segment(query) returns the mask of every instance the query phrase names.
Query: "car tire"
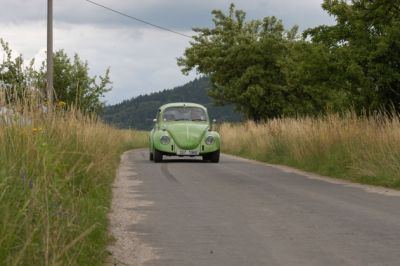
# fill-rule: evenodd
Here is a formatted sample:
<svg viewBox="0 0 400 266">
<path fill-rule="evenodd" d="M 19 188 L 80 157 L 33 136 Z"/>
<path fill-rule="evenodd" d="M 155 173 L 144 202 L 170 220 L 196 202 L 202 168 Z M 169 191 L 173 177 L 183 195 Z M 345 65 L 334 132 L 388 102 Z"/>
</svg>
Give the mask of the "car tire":
<svg viewBox="0 0 400 266">
<path fill-rule="evenodd" d="M 153 156 L 154 162 L 159 163 L 157 162 L 161 162 L 163 158 L 163 154 L 160 152 L 156 150 L 154 150 Z"/>
<path fill-rule="evenodd" d="M 152 161 L 155 159 L 152 157 L 154 157 L 152 152 L 150 152 L 149 155 L 149 160 Z"/>
<path fill-rule="evenodd" d="M 218 163 L 220 158 L 220 150 L 218 150 L 210 154 L 209 160 L 213 163 Z"/>
<path fill-rule="evenodd" d="M 203 161 L 209 161 L 210 159 L 210 158 L 209 154 L 205 154 L 207 155 L 203 155 L 202 158 Z"/>
</svg>

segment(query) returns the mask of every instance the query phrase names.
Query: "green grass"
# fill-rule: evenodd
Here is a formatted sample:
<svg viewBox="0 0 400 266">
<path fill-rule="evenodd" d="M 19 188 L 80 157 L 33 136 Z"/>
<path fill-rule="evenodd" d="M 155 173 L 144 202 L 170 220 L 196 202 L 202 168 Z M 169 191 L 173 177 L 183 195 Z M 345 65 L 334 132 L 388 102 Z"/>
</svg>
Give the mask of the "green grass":
<svg viewBox="0 0 400 266">
<path fill-rule="evenodd" d="M 398 116 L 378 115 L 374 117 L 359 117 L 350 113 L 344 116 L 333 115 L 317 118 L 304 118 L 298 119 L 288 118 L 271 120 L 265 123 L 257 124 L 250 122 L 242 124 L 223 124 L 220 128 L 223 144 L 223 152 L 270 163 L 286 165 L 327 176 L 345 179 L 355 182 L 392 188 L 400 189 L 400 120 Z"/>
<path fill-rule="evenodd" d="M 111 187 L 119 161 L 121 153 L 128 149 L 147 146 L 147 133 L 114 129 L 93 118 L 82 116 L 78 112 L 61 110 L 51 115 L 43 114 L 27 106 L 18 107 L 20 115 L 31 119 L 31 124 L 5 123 L 0 121 L 0 265 L 98 265 L 104 263 L 108 255 L 106 249 L 111 238 L 108 232 L 108 216 L 111 200 Z"/>
</svg>

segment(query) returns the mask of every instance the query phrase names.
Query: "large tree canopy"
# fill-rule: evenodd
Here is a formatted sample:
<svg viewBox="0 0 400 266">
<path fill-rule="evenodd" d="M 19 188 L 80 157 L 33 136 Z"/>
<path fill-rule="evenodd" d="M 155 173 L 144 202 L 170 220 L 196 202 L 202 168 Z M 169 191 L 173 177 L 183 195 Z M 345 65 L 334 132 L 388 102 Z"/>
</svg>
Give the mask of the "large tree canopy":
<svg viewBox="0 0 400 266">
<path fill-rule="evenodd" d="M 304 33 L 304 37 L 311 37 L 313 42 L 326 45 L 335 56 L 343 67 L 335 74 L 343 77 L 341 85 L 346 86 L 351 90 L 354 103 L 360 108 L 374 109 L 383 107 L 387 109 L 395 107 L 400 112 L 400 0 L 355 0 L 351 1 L 339 0 L 325 0 L 322 6 L 328 13 L 336 18 L 336 26 L 321 26 L 308 30 Z"/>
<path fill-rule="evenodd" d="M 212 11 L 214 28 L 195 28 L 196 35 L 182 57 L 177 60 L 184 74 L 194 70 L 209 76 L 213 84 L 210 94 L 218 104 L 232 103 L 251 119 L 257 120 L 286 115 L 304 114 L 312 115 L 352 108 L 359 112 L 376 110 L 383 108 L 400 110 L 400 0 L 325 0 L 322 6 L 331 15 L 336 18 L 336 26 L 321 26 L 304 31 L 302 39 L 297 32 L 297 26 L 285 31 L 281 21 L 273 17 L 267 17 L 262 20 L 246 21 L 244 12 L 231 5 L 227 15 L 218 10 Z"/>
<path fill-rule="evenodd" d="M 262 20 L 245 21 L 245 12 L 236 9 L 232 3 L 228 16 L 218 10 L 212 11 L 215 28 L 197 28 L 193 30 L 198 33 L 194 38 L 190 48 L 186 49 L 184 56 L 178 59 L 178 63 L 182 68 L 183 72 L 187 73 L 193 69 L 209 76 L 213 84 L 210 94 L 219 104 L 232 103 L 250 119 L 257 120 L 291 114 L 316 113 L 325 109 L 326 98 L 331 98 L 323 83 L 315 87 L 315 79 L 325 79 L 329 72 L 325 61 L 329 60 L 329 54 L 318 45 L 312 45 L 299 38 L 297 25 L 289 30 L 285 30 L 281 21 L 274 17 L 267 17 Z M 320 77 L 311 76 L 307 71 L 316 71 L 320 72 Z"/>
<path fill-rule="evenodd" d="M 210 77 L 213 86 L 209 94 L 219 103 L 233 103 L 241 111 L 251 118 L 258 120 L 262 118 L 267 114 L 271 116 L 279 115 L 287 101 L 288 93 L 285 89 L 285 82 L 283 70 L 281 64 L 283 58 L 287 52 L 286 42 L 295 36 L 296 28 L 289 34 L 285 31 L 281 22 L 274 17 L 266 18 L 262 21 L 245 22 L 245 12 L 236 9 L 232 3 L 228 16 L 218 10 L 212 11 L 215 27 L 211 29 L 205 28 L 197 28 L 193 30 L 198 33 L 191 45 L 185 52 L 184 57 L 178 58 L 178 65 L 183 66 L 183 72 L 186 73 L 193 69 Z"/>
</svg>

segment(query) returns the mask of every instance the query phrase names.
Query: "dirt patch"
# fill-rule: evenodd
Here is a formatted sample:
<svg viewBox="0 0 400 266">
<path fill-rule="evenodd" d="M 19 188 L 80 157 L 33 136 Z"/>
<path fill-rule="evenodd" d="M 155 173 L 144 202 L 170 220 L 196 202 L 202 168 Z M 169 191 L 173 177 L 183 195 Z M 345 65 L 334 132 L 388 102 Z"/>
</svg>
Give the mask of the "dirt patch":
<svg viewBox="0 0 400 266">
<path fill-rule="evenodd" d="M 146 262 L 157 258 L 152 248 L 141 242 L 137 234 L 128 229 L 133 225 L 137 224 L 145 217 L 134 210 L 140 207 L 152 206 L 152 202 L 139 199 L 140 195 L 136 188 L 143 182 L 136 179 L 135 164 L 130 155 L 134 151 L 128 151 L 123 154 L 121 158 L 121 163 L 117 172 L 117 176 L 114 182 L 113 187 L 112 210 L 109 215 L 110 223 L 110 231 L 115 240 L 108 249 L 111 253 L 108 265 L 142 265 Z"/>
</svg>

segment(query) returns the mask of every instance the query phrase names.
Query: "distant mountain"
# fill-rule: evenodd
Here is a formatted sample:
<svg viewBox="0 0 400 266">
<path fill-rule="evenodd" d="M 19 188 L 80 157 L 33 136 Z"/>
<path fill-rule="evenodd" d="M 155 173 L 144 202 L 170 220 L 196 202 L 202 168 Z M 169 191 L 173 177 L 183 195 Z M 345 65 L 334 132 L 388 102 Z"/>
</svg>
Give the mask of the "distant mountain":
<svg viewBox="0 0 400 266">
<path fill-rule="evenodd" d="M 200 78 L 190 82 L 182 86 L 171 89 L 140 96 L 127 100 L 115 105 L 107 106 L 104 111 L 102 117 L 105 121 L 117 127 L 122 128 L 151 129 L 153 124 L 152 120 L 154 119 L 158 108 L 165 103 L 176 102 L 192 102 L 201 104 L 207 107 L 211 119 L 217 119 L 217 121 L 234 122 L 240 121 L 242 117 L 241 115 L 235 112 L 232 106 L 215 106 L 207 93 L 210 84 L 208 78 Z"/>
</svg>

